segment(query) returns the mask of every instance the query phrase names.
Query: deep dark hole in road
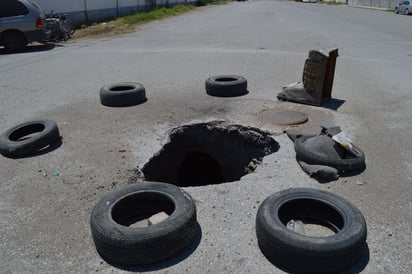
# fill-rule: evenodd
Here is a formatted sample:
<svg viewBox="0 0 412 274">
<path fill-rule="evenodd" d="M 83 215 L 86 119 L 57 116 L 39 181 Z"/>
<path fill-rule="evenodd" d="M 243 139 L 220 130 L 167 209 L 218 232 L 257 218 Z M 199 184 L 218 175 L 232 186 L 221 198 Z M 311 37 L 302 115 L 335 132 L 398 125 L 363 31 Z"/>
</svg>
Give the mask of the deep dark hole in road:
<svg viewBox="0 0 412 274">
<path fill-rule="evenodd" d="M 213 122 L 193 124 L 180 127 L 173 129 L 169 136 L 169 140 L 158 153 L 157 153 L 143 166 L 142 171 L 147 181 L 156 181 L 174 184 L 181 187 L 194 186 L 201 186 L 236 181 L 245 175 L 255 170 L 265 156 L 275 152 L 279 149 L 279 145 L 272 137 L 269 133 L 260 130 L 256 128 L 237 125 L 231 125 L 221 121 L 213 121 Z"/>
<path fill-rule="evenodd" d="M 178 185 L 183 187 L 188 186 L 200 186 L 204 185 L 215 184 L 225 182 L 225 179 L 220 165 L 214 158 L 209 155 L 205 153 L 194 151 L 190 151 L 186 156 L 178 169 L 177 175 L 177 179 Z"/>
</svg>

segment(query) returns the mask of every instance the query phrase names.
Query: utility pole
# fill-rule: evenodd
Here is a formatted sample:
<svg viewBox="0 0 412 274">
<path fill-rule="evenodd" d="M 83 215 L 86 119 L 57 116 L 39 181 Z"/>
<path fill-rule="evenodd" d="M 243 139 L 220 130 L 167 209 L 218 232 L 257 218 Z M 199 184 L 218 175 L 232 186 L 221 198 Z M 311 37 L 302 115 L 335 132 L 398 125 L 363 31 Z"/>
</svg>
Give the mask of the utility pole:
<svg viewBox="0 0 412 274">
<path fill-rule="evenodd" d="M 85 23 L 88 24 L 88 11 L 87 4 L 87 0 L 84 0 L 84 11 L 85 19 Z"/>
</svg>

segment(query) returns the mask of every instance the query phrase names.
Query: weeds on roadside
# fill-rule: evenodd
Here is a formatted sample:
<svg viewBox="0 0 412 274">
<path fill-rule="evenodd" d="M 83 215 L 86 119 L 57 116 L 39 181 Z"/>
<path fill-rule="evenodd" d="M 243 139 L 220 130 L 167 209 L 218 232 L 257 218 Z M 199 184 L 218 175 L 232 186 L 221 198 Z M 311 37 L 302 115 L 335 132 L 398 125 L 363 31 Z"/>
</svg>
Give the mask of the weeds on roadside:
<svg viewBox="0 0 412 274">
<path fill-rule="evenodd" d="M 319 3 L 323 4 L 334 5 L 346 5 L 346 2 L 341 2 L 333 0 L 334 1 L 321 1 L 323 0 L 319 1 Z"/>
<path fill-rule="evenodd" d="M 163 8 L 157 8 L 153 10 L 146 12 L 141 12 L 123 17 L 122 18 L 126 24 L 135 24 L 144 23 L 156 20 L 159 20 L 164 18 L 181 14 L 192 10 L 196 8 L 195 6 L 191 5 L 179 5 L 169 8 L 161 7 Z"/>
<path fill-rule="evenodd" d="M 156 8 L 146 12 L 140 12 L 110 20 L 102 23 L 95 23 L 90 26 L 85 26 L 78 30 L 76 32 L 73 38 L 98 37 L 131 33 L 135 31 L 138 25 L 150 22 L 185 13 L 193 10 L 197 8 L 195 5 L 175 5 L 177 6 L 169 7 Z M 209 2 L 205 5 L 217 5 L 226 4 L 232 2 L 232 0 L 217 0 L 215 1 Z"/>
<path fill-rule="evenodd" d="M 234 1 L 232 0 L 218 0 L 210 2 L 206 5 L 221 5 L 226 4 Z"/>
<path fill-rule="evenodd" d="M 147 12 L 141 12 L 121 17 L 104 22 L 100 23 L 94 23 L 93 25 L 82 27 L 81 29 L 77 30 L 73 38 L 98 37 L 131 33 L 136 31 L 136 27 L 140 24 L 146 23 L 152 21 L 164 19 L 164 18 L 181 14 L 188 12 L 196 8 L 195 6 L 191 5 L 177 5 L 177 6 L 166 8 L 157 8 Z"/>
</svg>

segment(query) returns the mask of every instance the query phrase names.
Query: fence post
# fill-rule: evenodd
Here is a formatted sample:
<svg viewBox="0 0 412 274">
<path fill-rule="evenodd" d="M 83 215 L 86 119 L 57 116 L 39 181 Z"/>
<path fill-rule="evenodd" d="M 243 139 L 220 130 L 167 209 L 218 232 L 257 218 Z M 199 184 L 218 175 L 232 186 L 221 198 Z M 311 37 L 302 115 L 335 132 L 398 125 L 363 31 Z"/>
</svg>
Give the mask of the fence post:
<svg viewBox="0 0 412 274">
<path fill-rule="evenodd" d="M 88 24 L 88 13 L 87 0 L 84 0 L 84 11 L 85 19 L 85 23 Z"/>
</svg>

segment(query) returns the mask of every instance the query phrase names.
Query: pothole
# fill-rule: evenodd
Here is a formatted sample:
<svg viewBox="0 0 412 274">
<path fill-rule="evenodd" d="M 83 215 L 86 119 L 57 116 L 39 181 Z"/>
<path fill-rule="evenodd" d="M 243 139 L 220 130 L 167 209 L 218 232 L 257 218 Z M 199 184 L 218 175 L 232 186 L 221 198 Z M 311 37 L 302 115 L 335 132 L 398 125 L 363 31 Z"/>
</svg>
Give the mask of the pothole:
<svg viewBox="0 0 412 274">
<path fill-rule="evenodd" d="M 231 125 L 221 121 L 215 121 L 211 122 L 187 125 L 173 129 L 170 133 L 169 140 L 158 153 L 157 153 L 143 166 L 142 171 L 146 180 L 170 183 L 181 187 L 192 186 L 201 186 L 236 181 L 245 175 L 255 170 L 265 156 L 275 152 L 279 149 L 279 145 L 272 137 L 269 133 L 260 130 L 256 128 L 237 125 Z"/>
</svg>

